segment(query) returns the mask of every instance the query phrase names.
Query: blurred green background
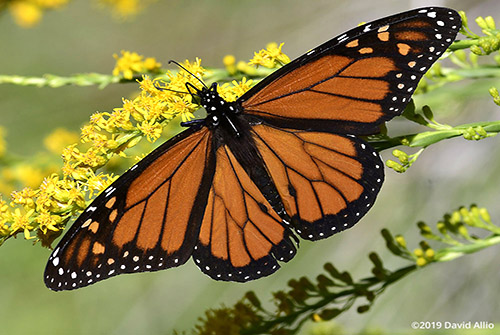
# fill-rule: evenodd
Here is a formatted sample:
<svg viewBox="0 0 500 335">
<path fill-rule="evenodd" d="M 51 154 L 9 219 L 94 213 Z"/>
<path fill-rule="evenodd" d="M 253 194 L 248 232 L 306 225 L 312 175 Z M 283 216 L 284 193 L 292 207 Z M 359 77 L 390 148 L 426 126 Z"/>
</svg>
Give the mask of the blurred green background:
<svg viewBox="0 0 500 335">
<path fill-rule="evenodd" d="M 415 248 L 419 239 L 415 223 L 421 219 L 433 225 L 446 212 L 475 203 L 489 209 L 494 222 L 500 222 L 499 189 L 500 148 L 497 137 L 473 143 L 459 138 L 431 146 L 408 172 L 400 175 L 386 168 L 386 181 L 375 206 L 361 222 L 352 229 L 330 239 L 314 243 L 303 241 L 298 255 L 274 275 L 246 284 L 216 282 L 201 273 L 191 261 L 181 268 L 160 272 L 121 276 L 77 291 L 54 293 L 44 287 L 42 275 L 50 251 L 21 238 L 8 240 L 0 249 L 0 334 L 170 334 L 173 329 L 189 330 L 207 308 L 232 304 L 248 290 L 254 290 L 264 302 L 271 297 L 271 292 L 284 288 L 289 279 L 305 275 L 315 277 L 327 260 L 358 277 L 370 276 L 367 255 L 372 250 L 388 256 L 379 232 L 383 227 L 404 235 Z M 245 1 L 224 0 L 201 1 L 185 0 L 153 2 L 133 19 L 120 21 L 91 1 L 80 0 L 71 2 L 62 9 L 45 13 L 41 22 L 31 29 L 19 28 L 7 14 L 0 17 L 0 74 L 39 76 L 48 73 L 63 75 L 85 72 L 111 73 L 114 65 L 112 54 L 124 49 L 155 57 L 165 65 L 170 58 L 180 61 L 200 57 L 206 66 L 221 67 L 223 55 L 233 54 L 239 59 L 247 60 L 269 41 L 285 42 L 284 52 L 293 58 L 360 23 L 424 5 L 439 5 L 467 11 L 469 18 L 491 15 L 500 21 L 500 2 L 496 0 L 405 1 L 397 0 L 306 1 L 301 0 Z M 348 335 L 364 329 L 379 329 L 388 334 L 418 334 L 410 328 L 411 321 L 494 321 L 500 329 L 499 251 L 497 247 L 448 263 L 430 266 L 408 277 L 385 292 L 368 313 L 359 315 L 353 310 L 337 319 Z M 8 148 L 11 153 L 27 158 L 42 150 L 43 139 L 58 126 L 77 131 L 95 110 L 104 111 L 120 106 L 122 97 L 129 97 L 137 88 L 135 84 L 111 85 L 103 90 L 93 87 L 34 88 L 0 85 L 0 125 L 7 129 Z M 437 120 L 455 125 L 468 122 L 499 119 L 499 108 L 493 104 L 486 88 L 496 82 L 486 81 L 449 84 L 444 90 L 416 99 L 431 104 Z M 388 125 L 391 135 L 411 131 L 406 121 L 396 119 Z M 394 270 L 404 264 L 389 255 L 386 266 Z M 312 330 L 308 325 L 301 333 L 308 334 Z M 390 158 L 390 152 L 383 152 L 384 159 Z"/>
</svg>

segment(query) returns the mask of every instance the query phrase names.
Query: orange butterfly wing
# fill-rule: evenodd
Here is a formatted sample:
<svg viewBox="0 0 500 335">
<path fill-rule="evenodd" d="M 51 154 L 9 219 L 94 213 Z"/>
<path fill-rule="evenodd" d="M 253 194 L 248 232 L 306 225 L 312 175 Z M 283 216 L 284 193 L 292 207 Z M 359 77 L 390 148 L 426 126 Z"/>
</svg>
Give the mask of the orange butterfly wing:
<svg viewBox="0 0 500 335">
<path fill-rule="evenodd" d="M 384 179 L 383 164 L 378 154 L 364 141 L 356 137 L 322 132 L 285 129 L 264 125 L 258 125 L 253 127 L 255 141 L 279 193 L 287 214 L 292 218 L 292 225 L 303 239 L 316 240 L 328 237 L 352 226 L 371 208 Z"/>
<path fill-rule="evenodd" d="M 250 90 L 239 99 L 245 112 L 259 117 L 274 125 L 287 128 L 321 130 L 349 134 L 370 134 L 376 132 L 379 124 L 401 114 L 423 75 L 442 54 L 454 39 L 461 24 L 460 16 L 456 12 L 446 8 L 424 8 L 384 18 L 356 28 L 319 46 L 285 66 L 266 78 Z"/>
<path fill-rule="evenodd" d="M 288 261 L 295 255 L 296 249 L 290 239 L 290 232 L 280 217 L 266 199 L 228 147 L 222 145 L 216 152 L 217 167 L 208 197 L 207 206 L 201 227 L 199 241 L 193 253 L 193 258 L 202 271 L 217 280 L 245 281 L 254 279 L 271 274 L 277 270 L 279 266 L 276 260 Z"/>
<path fill-rule="evenodd" d="M 53 290 L 66 290 L 82 287 L 118 274 L 158 270 L 178 266 L 185 263 L 190 257 L 199 233 L 199 228 L 203 213 L 199 208 L 205 204 L 214 170 L 214 158 L 212 152 L 212 133 L 205 127 L 197 131 L 187 130 L 164 144 L 126 172 L 119 180 L 103 191 L 76 221 L 55 249 L 49 259 L 44 276 L 46 285 Z"/>
</svg>

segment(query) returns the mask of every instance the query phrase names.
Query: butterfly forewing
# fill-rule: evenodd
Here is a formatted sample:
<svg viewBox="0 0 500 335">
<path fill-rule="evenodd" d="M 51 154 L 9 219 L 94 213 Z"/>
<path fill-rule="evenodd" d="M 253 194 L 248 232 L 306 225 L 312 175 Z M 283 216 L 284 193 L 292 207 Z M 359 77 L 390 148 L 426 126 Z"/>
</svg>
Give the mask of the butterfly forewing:
<svg viewBox="0 0 500 335">
<path fill-rule="evenodd" d="M 77 220 L 55 249 L 49 259 L 45 272 L 45 284 L 53 290 L 63 290 L 79 288 L 121 273 L 152 271 L 178 266 L 185 263 L 190 257 L 199 233 L 199 228 L 203 213 L 198 209 L 205 205 L 214 169 L 214 158 L 211 152 L 211 134 L 206 127 L 198 131 L 188 130 L 164 144 L 127 172 L 100 195 Z"/>
<path fill-rule="evenodd" d="M 369 134 L 375 132 L 379 124 L 401 113 L 408 102 L 422 76 L 443 53 L 454 39 L 461 25 L 460 17 L 456 12 L 446 8 L 423 8 L 385 18 L 363 25 L 337 37 L 312 50 L 269 76 L 240 98 L 243 107 L 247 113 L 258 116 L 275 125 L 282 127 L 331 131 L 353 134 Z"/>
</svg>

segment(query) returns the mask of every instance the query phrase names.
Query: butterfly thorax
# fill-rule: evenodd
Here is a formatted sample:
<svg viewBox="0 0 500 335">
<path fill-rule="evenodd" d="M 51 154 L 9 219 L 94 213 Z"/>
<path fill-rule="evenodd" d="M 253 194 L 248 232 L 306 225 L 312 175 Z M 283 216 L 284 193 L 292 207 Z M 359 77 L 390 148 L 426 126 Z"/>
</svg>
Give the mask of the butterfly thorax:
<svg viewBox="0 0 500 335">
<path fill-rule="evenodd" d="M 213 83 L 209 88 L 204 88 L 196 93 L 199 97 L 201 106 L 206 110 L 208 115 L 205 120 L 206 126 L 211 129 L 217 128 L 221 125 L 227 129 L 231 129 L 231 131 L 235 136 L 239 137 L 241 133 L 239 127 L 237 126 L 236 115 L 240 112 L 236 102 L 229 102 L 222 98 L 217 91 L 217 83 Z"/>
</svg>

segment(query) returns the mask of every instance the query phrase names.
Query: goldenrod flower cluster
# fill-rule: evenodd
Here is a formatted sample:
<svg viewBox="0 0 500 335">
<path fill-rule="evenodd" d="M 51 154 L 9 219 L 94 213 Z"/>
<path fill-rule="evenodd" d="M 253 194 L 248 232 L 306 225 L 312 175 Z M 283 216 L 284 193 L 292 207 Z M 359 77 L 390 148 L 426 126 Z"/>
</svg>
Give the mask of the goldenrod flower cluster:
<svg viewBox="0 0 500 335">
<path fill-rule="evenodd" d="M 44 10 L 57 9 L 67 4 L 68 0 L 14 0 L 8 2 L 8 9 L 15 21 L 18 25 L 25 28 L 29 28 L 37 24 L 41 19 Z"/>
<path fill-rule="evenodd" d="M 114 15 L 120 18 L 124 18 L 125 19 L 133 17 L 144 9 L 148 3 L 154 0 L 99 0 L 99 4 L 104 6 L 109 7 Z"/>
<path fill-rule="evenodd" d="M 89 201 L 112 183 L 117 177 L 110 174 L 95 171 L 107 164 L 112 157 L 125 156 L 123 151 L 138 144 L 143 137 L 153 143 L 160 137 L 165 126 L 174 118 L 178 116 L 184 121 L 194 119 L 194 113 L 199 107 L 187 90 L 186 85 L 187 81 L 200 89 L 202 85 L 199 80 L 211 72 L 203 68 L 200 59 L 193 62 L 186 61 L 181 65 L 191 73 L 181 69 L 168 72 L 160 78 L 152 79 L 145 74 L 139 82 L 140 92 L 135 98 L 123 99 L 123 105 L 108 112 L 97 112 L 92 115 L 89 122 L 81 128 L 80 144 L 76 143 L 75 135 L 63 130 L 57 130 L 46 139 L 45 143 L 50 152 L 62 152 L 63 165 L 61 174 L 53 173 L 35 185 L 26 186 L 22 190 L 12 192 L 10 202 L 0 198 L 0 244 L 7 239 L 22 232 L 25 238 L 40 240 L 44 246 L 49 246 L 69 221 L 86 207 Z M 156 60 L 149 61 L 142 56 L 135 53 L 124 51 L 118 61 L 119 72 L 135 74 L 144 71 L 158 70 L 160 65 Z M 218 87 L 218 93 L 228 101 L 234 101 L 251 87 L 253 81 L 244 79 L 225 83 Z M 0 159 L 6 147 L 0 133 Z"/>
<path fill-rule="evenodd" d="M 7 8 L 17 25 L 26 28 L 30 28 L 36 25 L 41 21 L 44 11 L 60 8 L 68 4 L 69 0 L 0 0 L 0 8 L 3 8 L 2 2 L 5 2 Z M 141 11 L 154 0 L 97 0 L 98 4 L 110 10 L 115 17 L 127 19 L 133 17 Z"/>
<path fill-rule="evenodd" d="M 135 52 L 125 51 L 121 51 L 121 56 L 114 54 L 113 56 L 116 60 L 116 64 L 113 70 L 113 75 L 117 76 L 121 73 L 125 79 L 132 79 L 134 74 L 148 72 L 158 73 L 161 67 L 161 63 L 158 63 L 155 58 L 149 57 L 144 59 L 144 56 L 140 55 Z"/>
<path fill-rule="evenodd" d="M 248 62 L 252 65 L 259 66 L 263 66 L 269 68 L 274 68 L 277 66 L 281 66 L 286 64 L 290 62 L 290 58 L 282 52 L 282 48 L 284 43 L 279 44 L 275 43 L 269 43 L 266 47 L 266 49 L 254 53 L 254 57 Z"/>
</svg>

